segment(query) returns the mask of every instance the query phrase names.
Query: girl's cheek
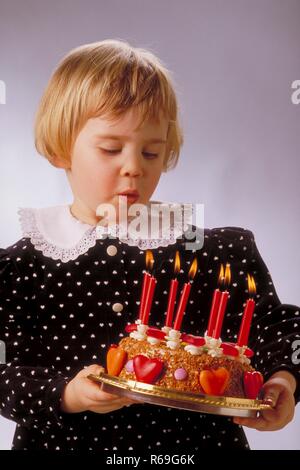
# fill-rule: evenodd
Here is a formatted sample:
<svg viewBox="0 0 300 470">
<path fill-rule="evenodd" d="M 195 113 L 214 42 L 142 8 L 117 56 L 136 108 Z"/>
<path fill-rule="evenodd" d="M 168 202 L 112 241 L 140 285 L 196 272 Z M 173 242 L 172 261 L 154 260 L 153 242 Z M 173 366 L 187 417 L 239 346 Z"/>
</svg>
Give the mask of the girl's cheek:
<svg viewBox="0 0 300 470">
<path fill-rule="evenodd" d="M 155 189 L 160 179 L 162 173 L 160 172 L 162 171 L 158 171 L 156 172 L 152 175 L 151 184 L 153 188 L 154 189 Z"/>
<path fill-rule="evenodd" d="M 84 162 L 80 161 L 73 170 L 74 181 L 78 191 L 82 197 L 88 197 L 92 195 L 101 185 L 98 181 L 98 173 L 92 165 L 88 165 Z"/>
</svg>

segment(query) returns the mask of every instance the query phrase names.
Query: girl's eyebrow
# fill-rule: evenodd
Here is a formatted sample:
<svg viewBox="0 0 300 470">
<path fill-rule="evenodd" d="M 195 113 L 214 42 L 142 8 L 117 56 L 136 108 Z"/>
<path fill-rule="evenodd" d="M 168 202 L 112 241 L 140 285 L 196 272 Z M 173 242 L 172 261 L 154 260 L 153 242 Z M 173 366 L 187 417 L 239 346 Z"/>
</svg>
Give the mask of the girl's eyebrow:
<svg viewBox="0 0 300 470">
<path fill-rule="evenodd" d="M 125 140 L 129 140 L 131 139 L 127 136 L 119 135 L 120 136 L 106 134 L 104 135 L 98 134 L 93 136 L 95 137 L 93 138 L 98 138 L 116 140 L 121 140 L 121 139 Z M 153 138 L 149 139 L 145 139 L 145 142 L 154 143 L 166 143 L 167 141 L 162 139 L 156 138 Z"/>
</svg>

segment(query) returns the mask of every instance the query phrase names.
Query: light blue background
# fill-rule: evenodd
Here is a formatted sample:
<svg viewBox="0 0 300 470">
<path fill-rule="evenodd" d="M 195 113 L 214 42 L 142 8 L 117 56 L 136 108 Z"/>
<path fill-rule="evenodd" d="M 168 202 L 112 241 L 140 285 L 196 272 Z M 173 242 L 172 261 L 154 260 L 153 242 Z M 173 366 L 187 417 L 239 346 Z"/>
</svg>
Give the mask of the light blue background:
<svg viewBox="0 0 300 470">
<path fill-rule="evenodd" d="M 43 90 L 56 64 L 69 50 L 81 44 L 109 38 L 125 39 L 136 46 L 149 48 L 163 60 L 173 73 L 181 109 L 181 118 L 185 134 L 185 144 L 177 168 L 163 176 L 154 199 L 205 203 L 205 225 L 209 227 L 237 225 L 254 230 L 258 247 L 269 268 L 282 302 L 300 305 L 299 278 L 300 253 L 299 246 L 299 169 L 300 142 L 299 138 L 300 106 L 291 103 L 291 83 L 300 77 L 300 0 L 109 0 L 54 0 L 50 2 L 37 0 L 1 0 L 0 17 L 0 79 L 7 83 L 7 103 L 0 106 L 0 197 L 1 223 L 0 246 L 5 247 L 22 237 L 16 212 L 18 207 L 41 207 L 71 202 L 71 195 L 64 172 L 53 167 L 35 152 L 33 141 L 33 117 Z M 283 430 L 271 433 L 246 430 L 252 449 L 300 449 L 299 429 L 300 411 L 298 406 L 295 420 Z M 0 418 L 0 449 L 9 449 L 15 424 Z"/>
</svg>

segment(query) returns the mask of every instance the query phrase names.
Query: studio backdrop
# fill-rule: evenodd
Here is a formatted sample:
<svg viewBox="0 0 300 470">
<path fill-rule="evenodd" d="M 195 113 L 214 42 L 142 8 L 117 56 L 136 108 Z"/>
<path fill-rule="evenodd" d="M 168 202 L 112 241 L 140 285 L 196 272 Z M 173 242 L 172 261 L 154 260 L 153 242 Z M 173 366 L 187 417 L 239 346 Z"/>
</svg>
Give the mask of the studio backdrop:
<svg viewBox="0 0 300 470">
<path fill-rule="evenodd" d="M 148 48 L 160 57 L 172 73 L 177 93 L 185 141 L 177 167 L 163 176 L 153 197 L 157 200 L 203 203 L 205 208 L 205 227 L 238 226 L 252 230 L 255 234 L 257 245 L 270 271 L 281 302 L 300 306 L 299 272 L 300 154 L 300 94 L 296 94 L 300 78 L 300 0 L 155 0 L 150 2 L 145 0 L 54 0 L 50 2 L 35 0 L 0 0 L 0 208 L 1 220 L 0 247 L 6 247 L 22 237 L 17 214 L 18 207 L 43 207 L 73 202 L 64 171 L 51 166 L 34 148 L 33 125 L 36 108 L 48 80 L 57 64 L 68 51 L 82 44 L 108 39 L 124 39 L 134 46 Z M 245 428 L 252 449 L 300 449 L 299 431 L 300 413 L 298 407 L 295 420 L 281 431 L 263 433 Z M 10 449 L 15 423 L 0 417 L 0 449 Z"/>
</svg>

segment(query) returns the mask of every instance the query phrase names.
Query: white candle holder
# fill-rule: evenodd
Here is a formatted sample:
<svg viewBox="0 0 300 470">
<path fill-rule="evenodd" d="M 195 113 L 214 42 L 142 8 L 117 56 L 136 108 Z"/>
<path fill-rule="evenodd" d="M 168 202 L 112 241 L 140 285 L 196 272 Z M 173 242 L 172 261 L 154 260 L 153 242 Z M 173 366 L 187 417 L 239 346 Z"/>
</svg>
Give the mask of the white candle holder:
<svg viewBox="0 0 300 470">
<path fill-rule="evenodd" d="M 223 355 L 223 349 L 219 347 L 222 343 L 222 339 L 220 338 L 214 338 L 210 336 L 207 335 L 207 331 L 206 331 L 204 336 L 205 342 L 205 346 L 208 350 L 208 354 L 213 357 L 219 357 Z"/>
<path fill-rule="evenodd" d="M 150 344 L 155 345 L 160 343 L 162 341 L 159 339 L 151 336 L 147 336 L 147 340 Z"/>
<path fill-rule="evenodd" d="M 147 335 L 146 334 L 149 327 L 150 326 L 142 324 L 140 319 L 139 319 L 135 322 L 137 325 L 137 330 L 130 333 L 130 337 L 131 337 L 139 341 L 145 340 L 147 337 Z"/>
<path fill-rule="evenodd" d="M 247 346 L 238 346 L 236 343 L 235 347 L 238 351 L 239 353 L 239 357 L 238 355 L 237 360 L 243 364 L 247 364 L 249 365 L 251 361 L 250 360 L 245 354 L 246 349 L 247 351 Z"/>
<path fill-rule="evenodd" d="M 175 350 L 179 348 L 181 343 L 181 339 L 180 341 L 181 336 L 181 332 L 177 330 L 171 329 L 170 329 L 166 337 L 166 345 L 171 349 Z"/>
<path fill-rule="evenodd" d="M 161 330 L 165 333 L 166 333 L 166 337 L 168 335 L 172 328 L 167 326 L 163 326 Z"/>
<path fill-rule="evenodd" d="M 196 346 L 191 344 L 187 344 L 183 349 L 192 355 L 199 355 L 203 353 L 203 346 L 199 347 Z"/>
</svg>

